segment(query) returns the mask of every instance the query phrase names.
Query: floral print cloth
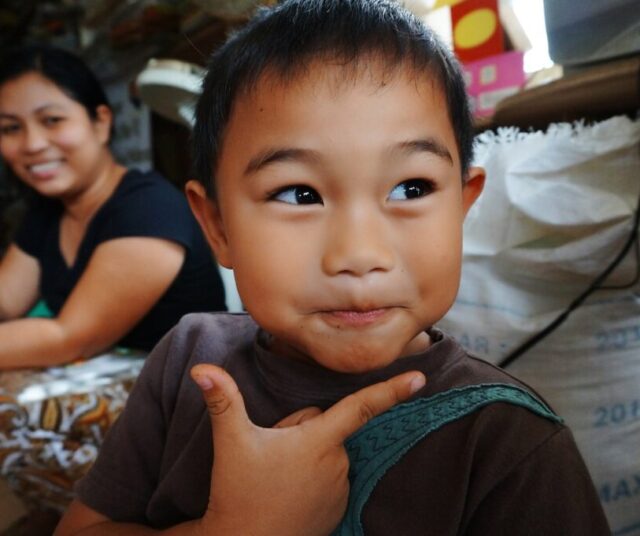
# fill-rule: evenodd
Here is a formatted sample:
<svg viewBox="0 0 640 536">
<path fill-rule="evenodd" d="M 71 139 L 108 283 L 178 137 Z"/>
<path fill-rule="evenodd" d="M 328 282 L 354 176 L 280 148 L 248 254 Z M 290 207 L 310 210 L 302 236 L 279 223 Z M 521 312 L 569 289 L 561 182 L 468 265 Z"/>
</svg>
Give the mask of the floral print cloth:
<svg viewBox="0 0 640 536">
<path fill-rule="evenodd" d="M 60 511 L 64 510 L 73 497 L 73 485 L 89 468 L 95 459 L 106 432 L 123 409 L 130 390 L 144 363 L 144 354 L 116 351 L 84 361 L 61 367 L 0 372 L 0 475 L 6 480 L 17 495 L 31 508 L 50 508 Z"/>
</svg>

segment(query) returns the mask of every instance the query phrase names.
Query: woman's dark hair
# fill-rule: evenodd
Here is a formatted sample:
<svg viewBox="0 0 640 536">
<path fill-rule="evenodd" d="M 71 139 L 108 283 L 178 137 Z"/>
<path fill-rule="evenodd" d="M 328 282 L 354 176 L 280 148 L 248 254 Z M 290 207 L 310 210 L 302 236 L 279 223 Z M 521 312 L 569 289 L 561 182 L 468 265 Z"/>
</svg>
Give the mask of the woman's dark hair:
<svg viewBox="0 0 640 536">
<path fill-rule="evenodd" d="M 4 51 L 0 61 L 0 85 L 31 72 L 37 72 L 55 84 L 72 99 L 82 105 L 92 119 L 96 119 L 98 106 L 103 105 L 111 108 L 103 88 L 89 67 L 77 56 L 67 51 L 47 45 L 27 45 Z"/>
<path fill-rule="evenodd" d="M 240 94 L 254 88 L 260 76 L 267 70 L 286 80 L 301 72 L 316 58 L 334 58 L 346 65 L 356 64 L 361 57 L 373 55 L 384 60 L 390 70 L 407 64 L 417 72 L 431 74 L 443 91 L 456 140 L 463 174 L 468 170 L 472 157 L 473 138 L 472 121 L 464 80 L 459 64 L 450 52 L 422 22 L 393 0 L 287 0 L 274 7 L 260 9 L 249 23 L 232 36 L 211 57 L 196 110 L 196 121 L 192 138 L 196 174 L 211 196 L 215 197 L 215 173 L 225 128 L 235 99 Z"/>
</svg>

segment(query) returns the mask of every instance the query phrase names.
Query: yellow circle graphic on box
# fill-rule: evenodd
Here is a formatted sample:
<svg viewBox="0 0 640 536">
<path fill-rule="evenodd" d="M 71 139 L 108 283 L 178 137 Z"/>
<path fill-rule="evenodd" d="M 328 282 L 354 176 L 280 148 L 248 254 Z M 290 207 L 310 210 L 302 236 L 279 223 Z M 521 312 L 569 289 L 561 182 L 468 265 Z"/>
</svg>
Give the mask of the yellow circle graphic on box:
<svg viewBox="0 0 640 536">
<path fill-rule="evenodd" d="M 496 13 L 490 9 L 482 8 L 469 13 L 460 19 L 456 25 L 454 31 L 454 40 L 456 48 L 473 48 L 485 42 L 492 36 L 496 29 L 497 25 L 497 20 Z"/>
<path fill-rule="evenodd" d="M 465 0 L 436 0 L 436 2 L 431 9 L 435 9 L 446 6 L 452 6 L 456 5 L 460 3 Z"/>
</svg>

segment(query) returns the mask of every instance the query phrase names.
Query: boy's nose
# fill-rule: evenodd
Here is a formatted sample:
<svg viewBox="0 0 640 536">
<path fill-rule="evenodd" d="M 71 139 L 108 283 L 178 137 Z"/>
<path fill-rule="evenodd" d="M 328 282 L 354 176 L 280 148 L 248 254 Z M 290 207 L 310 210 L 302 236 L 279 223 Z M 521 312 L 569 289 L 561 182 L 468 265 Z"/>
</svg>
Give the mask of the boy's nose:
<svg viewBox="0 0 640 536">
<path fill-rule="evenodd" d="M 360 277 L 375 271 L 388 271 L 392 269 L 394 264 L 394 254 L 388 230 L 379 218 L 365 214 L 361 211 L 352 213 L 346 217 L 334 218 L 331 225 L 331 231 L 328 235 L 323 258 L 323 271 L 329 275 L 346 274 Z"/>
</svg>

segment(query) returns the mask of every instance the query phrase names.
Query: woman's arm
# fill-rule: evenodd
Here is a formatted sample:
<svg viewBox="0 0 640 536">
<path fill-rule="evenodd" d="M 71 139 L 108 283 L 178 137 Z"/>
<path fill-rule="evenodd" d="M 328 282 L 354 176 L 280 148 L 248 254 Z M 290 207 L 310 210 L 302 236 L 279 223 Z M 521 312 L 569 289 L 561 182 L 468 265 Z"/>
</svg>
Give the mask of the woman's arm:
<svg viewBox="0 0 640 536">
<path fill-rule="evenodd" d="M 12 244 L 0 262 L 0 321 L 18 318 L 26 314 L 36 301 L 38 296 L 40 275 L 40 268 L 37 260 L 26 253 L 16 246 Z"/>
<path fill-rule="evenodd" d="M 185 255 L 185 247 L 167 240 L 154 238 L 128 237 L 103 242 L 95 251 L 86 269 L 57 317 L 53 319 L 30 318 L 11 321 L 0 324 L 0 369 L 37 366 L 48 366 L 65 363 L 82 356 L 89 356 L 114 344 L 142 319 L 172 283 L 182 266 Z"/>
</svg>

